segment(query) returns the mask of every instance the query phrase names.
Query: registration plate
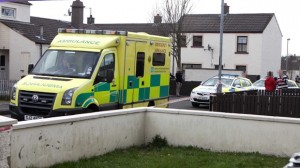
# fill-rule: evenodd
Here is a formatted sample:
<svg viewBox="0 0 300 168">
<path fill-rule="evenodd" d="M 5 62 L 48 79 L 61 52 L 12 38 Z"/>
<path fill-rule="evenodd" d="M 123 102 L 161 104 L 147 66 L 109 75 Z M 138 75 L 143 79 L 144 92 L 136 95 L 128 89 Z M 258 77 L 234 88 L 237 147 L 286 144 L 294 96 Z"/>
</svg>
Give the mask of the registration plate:
<svg viewBox="0 0 300 168">
<path fill-rule="evenodd" d="M 42 119 L 43 117 L 38 116 L 24 115 L 24 120 L 31 120 Z"/>
<path fill-rule="evenodd" d="M 199 100 L 209 100 L 209 97 L 198 97 Z"/>
</svg>

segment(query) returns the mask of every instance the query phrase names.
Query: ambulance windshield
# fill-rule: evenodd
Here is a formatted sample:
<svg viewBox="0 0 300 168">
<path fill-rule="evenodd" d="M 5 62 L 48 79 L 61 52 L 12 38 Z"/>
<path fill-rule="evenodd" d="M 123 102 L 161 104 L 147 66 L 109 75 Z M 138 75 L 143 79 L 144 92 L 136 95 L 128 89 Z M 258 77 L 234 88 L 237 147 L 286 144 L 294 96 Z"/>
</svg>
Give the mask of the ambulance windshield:
<svg viewBox="0 0 300 168">
<path fill-rule="evenodd" d="M 43 56 L 38 62 L 32 71 L 31 74 L 51 76 L 69 77 L 80 78 L 90 78 L 98 61 L 100 54 L 101 53 L 95 52 L 70 51 L 62 50 L 47 50 Z"/>
</svg>

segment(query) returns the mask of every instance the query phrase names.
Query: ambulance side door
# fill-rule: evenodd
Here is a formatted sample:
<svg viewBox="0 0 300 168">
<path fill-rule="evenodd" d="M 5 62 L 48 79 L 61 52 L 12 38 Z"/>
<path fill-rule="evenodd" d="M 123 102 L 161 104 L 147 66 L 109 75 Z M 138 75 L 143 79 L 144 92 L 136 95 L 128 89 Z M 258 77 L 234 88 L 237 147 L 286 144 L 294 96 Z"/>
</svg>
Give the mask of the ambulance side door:
<svg viewBox="0 0 300 168">
<path fill-rule="evenodd" d="M 100 67 L 96 76 L 94 84 L 94 96 L 100 105 L 100 110 L 105 110 L 116 109 L 118 108 L 119 86 L 119 77 L 117 59 L 117 52 L 115 51 L 110 50 L 107 52 L 102 52 L 104 53 L 100 61 Z"/>
<path fill-rule="evenodd" d="M 145 91 L 146 87 L 147 86 L 149 85 L 149 80 L 146 80 L 147 77 L 145 76 L 148 74 L 145 74 L 145 61 L 146 55 L 147 43 L 145 42 L 137 42 L 136 44 L 135 63 L 135 72 L 136 84 L 133 93 L 133 102 L 142 102 L 146 99 L 149 99 L 149 94 L 145 95 L 146 89 Z"/>
</svg>

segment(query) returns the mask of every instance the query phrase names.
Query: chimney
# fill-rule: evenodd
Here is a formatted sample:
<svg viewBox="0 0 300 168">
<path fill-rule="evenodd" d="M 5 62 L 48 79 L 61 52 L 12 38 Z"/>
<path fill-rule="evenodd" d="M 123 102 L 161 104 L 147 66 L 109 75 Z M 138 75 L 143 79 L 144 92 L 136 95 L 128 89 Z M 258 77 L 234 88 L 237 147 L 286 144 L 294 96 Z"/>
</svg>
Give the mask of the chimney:
<svg viewBox="0 0 300 168">
<path fill-rule="evenodd" d="M 92 9 L 90 7 L 90 17 L 87 18 L 87 24 L 94 24 L 95 18 L 92 17 Z"/>
<path fill-rule="evenodd" d="M 158 13 L 155 17 L 154 15 L 154 23 L 161 23 L 162 22 L 162 18 Z"/>
<path fill-rule="evenodd" d="M 84 7 L 82 2 L 79 0 L 75 0 L 77 1 L 73 1 L 72 6 L 71 5 L 72 9 L 71 26 L 74 27 L 78 29 L 83 29 L 83 11 Z"/>
<path fill-rule="evenodd" d="M 87 24 L 94 24 L 95 17 L 94 19 L 91 14 L 90 17 L 87 18 Z"/>
<path fill-rule="evenodd" d="M 230 6 L 226 5 L 228 4 L 226 2 L 224 5 L 224 14 L 229 14 L 229 10 Z"/>
</svg>

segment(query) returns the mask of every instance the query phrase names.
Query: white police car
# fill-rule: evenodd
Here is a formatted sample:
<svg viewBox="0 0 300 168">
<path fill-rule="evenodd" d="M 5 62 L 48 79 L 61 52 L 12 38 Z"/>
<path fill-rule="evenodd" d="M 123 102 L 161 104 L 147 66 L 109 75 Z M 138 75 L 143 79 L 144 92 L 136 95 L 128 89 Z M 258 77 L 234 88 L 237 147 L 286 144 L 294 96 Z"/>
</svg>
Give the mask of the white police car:
<svg viewBox="0 0 300 168">
<path fill-rule="evenodd" d="M 190 101 L 192 105 L 192 106 L 197 107 L 201 104 L 204 105 L 210 105 L 210 96 L 213 94 L 217 93 L 218 77 L 219 76 L 216 76 L 209 79 L 201 84 L 197 87 L 193 89 L 190 95 Z M 222 87 L 222 91 L 223 93 L 228 92 L 234 92 L 239 91 L 252 90 L 254 89 L 252 83 L 249 79 L 241 77 L 237 75 L 226 74 L 222 74 L 221 79 Z"/>
</svg>

